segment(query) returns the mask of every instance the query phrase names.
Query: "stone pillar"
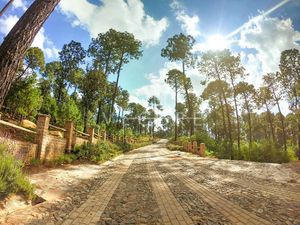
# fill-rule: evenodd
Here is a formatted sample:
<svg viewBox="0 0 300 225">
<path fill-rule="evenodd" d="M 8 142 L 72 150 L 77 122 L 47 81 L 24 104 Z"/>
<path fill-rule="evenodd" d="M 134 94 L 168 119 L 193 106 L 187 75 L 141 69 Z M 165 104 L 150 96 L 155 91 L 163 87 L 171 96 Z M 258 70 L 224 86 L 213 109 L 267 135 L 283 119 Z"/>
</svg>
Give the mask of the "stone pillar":
<svg viewBox="0 0 300 225">
<path fill-rule="evenodd" d="M 188 152 L 192 152 L 192 143 L 190 142 L 188 142 Z"/>
<path fill-rule="evenodd" d="M 46 152 L 47 140 L 48 130 L 49 128 L 50 116 L 48 115 L 39 114 L 37 120 L 37 129 L 36 142 L 38 147 L 37 150 L 37 156 L 36 158 L 42 161 L 44 161 L 46 157 Z"/>
<path fill-rule="evenodd" d="M 66 152 L 69 153 L 70 153 L 72 149 L 73 139 L 74 127 L 74 123 L 71 121 L 67 121 L 65 124 L 65 129 L 66 129 L 65 133 L 66 143 Z"/>
<path fill-rule="evenodd" d="M 94 142 L 94 136 L 95 132 L 94 128 L 90 127 L 89 126 L 87 132 L 89 135 L 89 143 L 93 144 Z"/>
<path fill-rule="evenodd" d="M 205 148 L 206 148 L 204 143 L 201 143 L 199 149 L 199 154 L 201 157 L 205 157 Z"/>
<path fill-rule="evenodd" d="M 197 153 L 197 141 L 193 141 L 193 153 Z"/>
</svg>

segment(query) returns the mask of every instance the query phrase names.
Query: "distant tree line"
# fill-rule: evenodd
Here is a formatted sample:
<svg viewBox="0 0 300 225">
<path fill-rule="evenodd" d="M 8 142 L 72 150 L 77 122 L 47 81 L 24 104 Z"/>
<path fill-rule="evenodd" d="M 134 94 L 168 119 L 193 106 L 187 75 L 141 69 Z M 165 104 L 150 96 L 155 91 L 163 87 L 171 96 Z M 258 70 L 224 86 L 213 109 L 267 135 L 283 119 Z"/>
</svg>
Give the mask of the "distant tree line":
<svg viewBox="0 0 300 225">
<path fill-rule="evenodd" d="M 180 61 L 182 65 L 182 70 L 173 69 L 168 72 L 165 81 L 174 90 L 175 100 L 175 110 L 174 139 L 185 135 L 196 138 L 208 144 L 210 148 L 218 153 L 222 157 L 234 159 L 260 160 L 267 161 L 268 156 L 271 161 L 277 161 L 286 160 L 296 153 L 300 157 L 300 118 L 299 114 L 300 80 L 300 55 L 299 50 L 295 49 L 286 50 L 282 52 L 278 72 L 263 75 L 263 86 L 257 87 L 245 81 L 248 75 L 241 62 L 240 55 L 235 55 L 228 50 L 203 52 L 199 57 L 191 52 L 194 41 L 193 37 L 180 34 L 168 39 L 166 48 L 162 49 L 162 56 L 167 58 L 171 61 Z M 205 86 L 201 96 L 197 96 L 192 92 L 193 88 L 192 84 L 185 72 L 185 67 L 197 68 L 201 74 L 207 78 L 198 85 Z M 289 113 L 284 116 L 282 112 L 282 101 L 289 103 Z M 178 94 L 184 95 L 185 103 L 178 102 Z M 208 107 L 204 110 L 199 109 L 200 103 L 205 103 Z"/>
</svg>

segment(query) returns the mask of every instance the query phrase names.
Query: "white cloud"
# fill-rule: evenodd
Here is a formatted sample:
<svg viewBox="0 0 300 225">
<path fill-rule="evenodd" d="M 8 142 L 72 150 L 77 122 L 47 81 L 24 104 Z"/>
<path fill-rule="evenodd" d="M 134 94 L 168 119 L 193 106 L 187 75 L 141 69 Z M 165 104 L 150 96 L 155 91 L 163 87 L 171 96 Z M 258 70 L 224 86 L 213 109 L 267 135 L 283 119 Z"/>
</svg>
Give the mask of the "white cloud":
<svg viewBox="0 0 300 225">
<path fill-rule="evenodd" d="M 188 34 L 194 37 L 196 37 L 200 35 L 200 31 L 198 30 L 199 18 L 198 16 L 190 16 L 186 14 L 182 11 L 177 14 L 176 18 L 180 23 L 181 21 L 181 26 L 184 31 Z"/>
<path fill-rule="evenodd" d="M 12 4 L 14 8 L 20 8 L 24 11 L 28 10 L 27 9 L 27 5 L 26 7 L 27 3 L 27 2 L 23 0 L 14 0 Z"/>
<path fill-rule="evenodd" d="M 53 42 L 45 35 L 45 31 L 43 27 L 41 29 L 36 36 L 32 44 L 32 47 L 38 47 L 44 51 L 45 55 L 49 58 L 54 58 L 58 56 L 58 50 L 55 46 Z M 20 18 L 15 15 L 9 15 L 2 18 L 0 18 L 0 34 L 7 35 L 9 32 L 17 22 L 19 19 Z"/>
<path fill-rule="evenodd" d="M 281 19 L 272 17 L 268 17 L 258 16 L 245 25 L 245 27 L 241 30 L 239 43 L 240 47 L 244 48 L 255 49 L 256 51 L 255 57 L 261 62 L 262 66 L 262 72 L 264 73 L 277 71 L 280 59 L 280 55 L 283 50 L 294 48 L 299 48 L 299 45 L 295 42 L 300 40 L 300 32 L 296 31 L 293 27 L 291 19 Z"/>
<path fill-rule="evenodd" d="M 131 101 L 136 101 L 143 105 L 145 107 L 149 106 L 148 105 L 147 101 L 150 97 L 154 95 L 159 98 L 164 110 L 161 114 L 164 115 L 173 115 L 174 113 L 174 102 L 175 100 L 174 95 L 174 91 L 165 83 L 166 73 L 171 69 L 177 66 L 175 63 L 166 63 L 163 68 L 161 68 L 158 72 L 149 74 L 146 77 L 149 83 L 137 89 L 130 91 Z"/>
<path fill-rule="evenodd" d="M 113 0 L 115 1 L 107 0 L 102 0 L 100 5 L 96 5 L 91 3 L 86 0 L 75 0 L 77 1 L 61 0 L 60 7 L 61 11 L 68 16 L 71 21 L 73 26 L 79 26 L 88 31 L 93 38 L 100 33 L 108 31 L 111 28 L 121 31 L 127 31 L 134 34 L 138 39 L 148 46 L 157 44 L 159 41 L 163 33 L 168 28 L 168 20 L 164 18 L 157 20 L 146 14 L 142 0 Z"/>
<path fill-rule="evenodd" d="M 177 22 L 178 21 L 179 21 L 182 29 L 184 31 L 189 35 L 196 37 L 200 35 L 201 34 L 198 28 L 200 20 L 198 16 L 195 15 L 191 16 L 186 13 L 182 6 L 177 0 L 173 0 L 173 1 L 170 6 L 174 10 Z"/>
<path fill-rule="evenodd" d="M 45 55 L 49 58 L 54 58 L 58 57 L 58 53 L 59 51 L 55 46 L 53 42 L 49 40 L 49 39 L 45 34 L 45 30 L 46 29 L 42 28 L 41 29 L 36 36 L 32 44 L 32 47 L 38 47 L 43 50 Z"/>
<path fill-rule="evenodd" d="M 19 18 L 15 15 L 10 15 L 2 17 L 0 19 L 0 33 L 4 34 L 5 35 L 9 33 L 9 32 L 16 23 L 17 22 Z"/>
<path fill-rule="evenodd" d="M 247 54 L 246 53 L 242 51 L 240 54 L 241 56 L 241 61 L 243 65 L 246 70 L 246 73 L 250 75 L 248 76 L 246 76 L 245 81 L 250 83 L 254 85 L 256 87 L 260 87 L 258 86 L 262 85 L 262 62 L 258 59 L 256 55 L 251 53 Z"/>
<path fill-rule="evenodd" d="M 176 69 L 181 70 L 182 66 L 178 63 L 172 62 L 168 62 L 160 69 L 155 73 L 147 74 L 146 78 L 149 82 L 148 84 L 141 87 L 137 89 L 130 91 L 130 100 L 137 102 L 141 104 L 146 108 L 148 104 L 147 99 L 154 95 L 157 96 L 160 100 L 164 110 L 160 115 L 169 115 L 174 116 L 175 98 L 174 90 L 167 84 L 165 82 L 167 72 L 172 69 Z M 200 81 L 205 79 L 199 73 L 197 69 L 188 69 L 186 72 L 187 76 L 191 78 L 194 88 L 194 92 L 198 97 L 204 88 L 200 85 Z M 184 101 L 183 95 L 181 93 L 178 97 L 179 103 Z"/>
</svg>

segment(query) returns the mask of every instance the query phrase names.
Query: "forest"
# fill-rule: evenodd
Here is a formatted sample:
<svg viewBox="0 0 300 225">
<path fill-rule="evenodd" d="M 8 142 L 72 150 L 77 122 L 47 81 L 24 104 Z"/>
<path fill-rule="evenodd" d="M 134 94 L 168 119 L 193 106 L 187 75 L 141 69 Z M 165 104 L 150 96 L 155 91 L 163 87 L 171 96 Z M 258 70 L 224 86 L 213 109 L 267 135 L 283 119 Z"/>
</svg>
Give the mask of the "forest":
<svg viewBox="0 0 300 225">
<path fill-rule="evenodd" d="M 166 46 L 161 52 L 161 56 L 181 64 L 183 70 L 173 69 L 166 74 L 165 82 L 174 90 L 175 99 L 174 106 L 174 115 L 159 116 L 163 109 L 158 98 L 153 95 L 148 101 L 148 107 L 129 101 L 129 92 L 119 85 L 119 80 L 124 66 L 132 60 L 137 60 L 142 56 L 141 43 L 133 34 L 111 30 L 105 33 L 100 33 L 97 37 L 92 39 L 88 49 L 84 49 L 79 42 L 72 41 L 64 46 L 60 52 L 58 61 L 45 63 L 44 53 L 38 47 L 33 47 L 28 50 L 16 75 L 12 86 L 4 103 L 4 111 L 13 118 L 29 119 L 34 121 L 38 113 L 51 115 L 51 123 L 60 127 L 68 120 L 75 121 L 78 129 L 85 131 L 89 125 L 99 130 L 105 130 L 110 134 L 122 135 L 125 131 L 128 135 L 145 135 L 170 138 L 173 148 L 181 148 L 186 141 L 193 140 L 205 143 L 210 154 L 223 158 L 270 162 L 285 162 L 295 160 L 299 154 L 300 133 L 299 112 L 299 68 L 300 54 L 298 49 L 292 49 L 282 52 L 278 72 L 263 75 L 263 86 L 257 87 L 245 80 L 252 74 L 247 74 L 242 64 L 240 55 L 232 53 L 228 50 L 204 52 L 196 55 L 192 52 L 195 41 L 192 36 L 181 34 L 175 35 L 168 39 Z M 196 68 L 206 79 L 194 87 L 186 72 L 189 68 Z M 284 101 L 289 103 L 289 114 L 283 115 L 282 109 Z M 202 94 L 198 97 L 193 90 L 203 88 Z M 184 97 L 184 102 L 178 102 L 179 96 Z"/>
</svg>

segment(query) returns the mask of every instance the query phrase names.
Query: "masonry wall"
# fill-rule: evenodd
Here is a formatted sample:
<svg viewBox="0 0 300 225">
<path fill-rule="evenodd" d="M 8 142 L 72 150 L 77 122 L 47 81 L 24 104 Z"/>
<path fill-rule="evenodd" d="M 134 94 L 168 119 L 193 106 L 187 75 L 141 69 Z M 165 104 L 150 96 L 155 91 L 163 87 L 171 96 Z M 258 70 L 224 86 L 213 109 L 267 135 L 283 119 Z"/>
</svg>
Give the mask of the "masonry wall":
<svg viewBox="0 0 300 225">
<path fill-rule="evenodd" d="M 51 160 L 56 159 L 63 155 L 64 155 L 66 147 L 66 139 L 58 137 L 51 135 L 47 135 L 46 139 L 47 139 L 45 154 L 45 160 Z"/>
<path fill-rule="evenodd" d="M 96 134 L 95 133 L 94 128 L 88 128 L 88 133 L 85 133 L 75 130 L 73 121 L 67 121 L 64 128 L 54 126 L 50 124 L 50 116 L 40 114 L 37 118 L 36 129 L 30 130 L 13 123 L 7 122 L 0 119 L 0 142 L 9 145 L 10 152 L 19 160 L 29 163 L 33 159 L 38 159 L 42 161 L 47 161 L 56 159 L 65 154 L 65 152 L 69 154 L 75 145 L 82 145 L 88 143 L 97 143 L 101 136 Z M 61 137 L 49 132 L 49 127 L 51 130 L 63 132 L 65 134 Z"/>
<path fill-rule="evenodd" d="M 81 145 L 85 144 L 89 142 L 89 140 L 81 137 L 77 137 L 73 140 L 76 140 L 74 142 L 74 146 L 77 145 Z"/>
<path fill-rule="evenodd" d="M 36 158 L 38 149 L 36 144 L 28 142 L 16 140 L 10 138 L 6 138 L 0 137 L 0 143 L 4 143 L 8 146 L 8 150 L 17 160 L 21 160 L 22 161 L 26 164 L 30 164 L 31 161 Z"/>
</svg>

